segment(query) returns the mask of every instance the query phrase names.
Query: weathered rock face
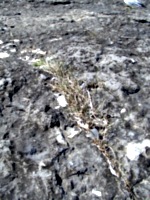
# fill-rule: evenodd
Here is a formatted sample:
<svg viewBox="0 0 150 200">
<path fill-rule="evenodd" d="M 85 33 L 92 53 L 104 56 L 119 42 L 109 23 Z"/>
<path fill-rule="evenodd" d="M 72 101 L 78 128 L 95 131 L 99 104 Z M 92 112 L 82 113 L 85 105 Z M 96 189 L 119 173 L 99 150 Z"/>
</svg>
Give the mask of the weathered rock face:
<svg viewBox="0 0 150 200">
<path fill-rule="evenodd" d="M 149 5 L 147 1 L 147 9 L 137 9 L 129 10 L 125 8 L 123 1 L 97 0 L 72 1 L 66 0 L 53 0 L 9 1 L 5 0 L 0 3 L 0 113 L 0 200 L 20 200 L 24 199 L 41 200 L 65 200 L 90 200 L 131 199 L 146 200 L 150 199 L 150 123 L 150 103 L 150 80 L 149 69 L 150 61 L 149 57 L 150 49 L 150 22 Z M 97 108 L 100 121 L 104 121 L 104 126 L 93 122 L 89 130 L 84 130 L 77 126 L 76 120 L 70 116 L 66 108 L 59 108 L 56 96 L 50 85 L 52 75 L 42 70 L 33 68 L 32 63 L 35 59 L 44 59 L 51 61 L 61 61 L 73 68 L 74 75 L 79 82 L 83 82 L 90 93 L 93 107 Z"/>
</svg>

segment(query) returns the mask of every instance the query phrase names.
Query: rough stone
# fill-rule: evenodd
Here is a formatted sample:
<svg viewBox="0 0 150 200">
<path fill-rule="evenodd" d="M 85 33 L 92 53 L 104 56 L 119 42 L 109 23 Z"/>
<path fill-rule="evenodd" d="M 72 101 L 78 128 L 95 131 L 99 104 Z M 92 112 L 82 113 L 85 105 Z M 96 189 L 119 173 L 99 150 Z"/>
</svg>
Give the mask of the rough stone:
<svg viewBox="0 0 150 200">
<path fill-rule="evenodd" d="M 0 119 L 0 200 L 7 200 L 81 200 L 108 200 L 112 199 L 119 200 L 150 200 L 150 155 L 149 151 L 150 131 L 150 72 L 149 65 L 150 41 L 149 32 L 150 26 L 149 1 L 146 2 L 147 9 L 126 9 L 123 1 L 115 0 L 83 0 L 18 0 L 2 0 L 0 4 Z M 98 111 L 99 120 L 90 123 L 95 126 L 87 130 L 77 127 L 77 120 L 70 117 L 65 107 L 56 109 L 58 103 L 54 92 L 49 85 L 52 75 L 40 69 L 33 67 L 33 62 L 38 59 L 43 59 L 52 62 L 63 62 L 65 66 L 72 67 L 74 77 L 89 90 L 93 105 Z M 135 145 L 130 145 L 132 157 L 128 156 L 128 148 L 130 143 Z"/>
</svg>

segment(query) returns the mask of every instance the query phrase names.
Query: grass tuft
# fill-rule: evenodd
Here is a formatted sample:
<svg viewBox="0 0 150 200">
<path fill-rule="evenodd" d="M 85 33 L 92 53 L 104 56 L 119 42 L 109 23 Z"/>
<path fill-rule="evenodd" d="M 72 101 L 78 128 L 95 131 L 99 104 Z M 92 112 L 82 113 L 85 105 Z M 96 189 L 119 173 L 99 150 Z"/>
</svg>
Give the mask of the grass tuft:
<svg viewBox="0 0 150 200">
<path fill-rule="evenodd" d="M 34 65 L 32 66 L 37 67 L 44 66 L 45 64 L 45 60 L 44 59 L 40 59 L 38 60 L 32 64 Z"/>
<path fill-rule="evenodd" d="M 49 73 L 54 77 L 51 79 L 50 86 L 53 91 L 61 94 L 65 96 L 68 106 L 67 105 L 68 114 L 72 116 L 74 119 L 83 121 L 84 123 L 88 125 L 89 128 L 95 126 L 106 127 L 108 122 L 106 118 L 104 118 L 106 117 L 101 115 L 100 107 L 98 106 L 93 105 L 92 100 L 93 102 L 91 91 L 91 87 L 95 89 L 96 87 L 90 85 L 90 89 L 86 86 L 83 87 L 84 84 L 80 84 L 78 79 L 75 76 L 75 74 L 72 68 L 67 66 L 63 62 L 49 61 L 44 61 L 44 63 L 42 59 L 42 61 L 37 63 L 39 64 L 41 63 L 43 67 L 44 66 L 43 70 L 47 71 Z M 103 83 L 99 83 L 97 79 L 95 84 L 101 87 Z"/>
<path fill-rule="evenodd" d="M 55 91 L 60 93 L 64 95 L 66 99 L 68 104 L 68 108 L 71 114 L 72 113 L 74 115 L 82 118 L 89 117 L 90 111 L 90 102 L 88 93 L 86 89 L 81 87 L 78 80 L 74 77 L 71 68 L 69 68 L 62 63 L 59 62 L 59 63 L 48 64 L 48 70 L 53 76 L 54 77 L 51 83 L 51 88 Z"/>
</svg>

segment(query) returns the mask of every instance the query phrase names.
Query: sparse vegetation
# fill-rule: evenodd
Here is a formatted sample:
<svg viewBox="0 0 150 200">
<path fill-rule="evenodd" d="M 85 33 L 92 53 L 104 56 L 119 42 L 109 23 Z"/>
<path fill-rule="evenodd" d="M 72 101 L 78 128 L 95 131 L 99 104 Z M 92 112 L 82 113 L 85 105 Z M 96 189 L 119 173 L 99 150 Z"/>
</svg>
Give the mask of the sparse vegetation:
<svg viewBox="0 0 150 200">
<path fill-rule="evenodd" d="M 45 65 L 45 60 L 43 59 L 38 59 L 37 61 L 33 63 L 34 68 L 35 67 L 39 67 Z"/>
<path fill-rule="evenodd" d="M 50 86 L 52 90 L 59 93 L 64 95 L 68 104 L 67 110 L 68 109 L 70 115 L 71 115 L 75 118 L 81 119 L 84 123 L 88 124 L 88 127 L 95 126 L 108 127 L 108 122 L 106 118 L 100 115 L 99 107 L 97 107 L 93 106 L 92 100 L 92 96 L 90 92 L 85 85 L 85 87 L 82 87 L 82 85 L 80 85 L 78 80 L 75 76 L 72 68 L 67 66 L 62 62 L 58 62 L 54 61 L 46 62 L 40 61 L 42 62 L 38 62 L 38 64 L 41 63 L 46 71 L 53 75 L 53 77 L 50 83 Z M 95 83 L 98 85 L 102 85 L 103 84 Z M 106 131 L 104 127 L 104 135 Z"/>
<path fill-rule="evenodd" d="M 68 108 L 70 112 L 76 116 L 83 118 L 86 117 L 84 118 L 90 117 L 91 109 L 90 104 L 90 100 L 88 95 L 88 91 L 84 88 L 81 87 L 78 80 L 73 76 L 73 74 L 72 70 L 68 68 L 62 63 L 56 63 L 48 63 L 48 70 L 54 77 L 51 84 L 51 88 L 55 91 L 60 93 L 64 95 L 66 99 L 68 104 Z"/>
</svg>

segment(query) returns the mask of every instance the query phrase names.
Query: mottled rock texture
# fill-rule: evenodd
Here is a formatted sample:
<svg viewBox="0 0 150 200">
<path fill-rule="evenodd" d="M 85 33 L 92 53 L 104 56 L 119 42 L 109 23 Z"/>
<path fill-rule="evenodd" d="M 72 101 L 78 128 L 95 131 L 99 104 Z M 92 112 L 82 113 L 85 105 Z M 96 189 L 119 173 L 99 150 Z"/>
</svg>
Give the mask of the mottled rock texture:
<svg viewBox="0 0 150 200">
<path fill-rule="evenodd" d="M 0 4 L 0 200 L 7 200 L 113 200 L 150 200 L 150 93 L 150 4 L 145 1 L 147 9 L 128 9 L 121 0 L 20 0 L 2 0 Z M 68 112 L 67 108 L 58 108 L 56 96 L 50 85 L 53 75 L 40 69 L 35 68 L 32 63 L 36 59 L 42 59 L 57 62 L 62 62 L 73 70 L 73 75 L 79 82 L 84 83 L 90 94 L 93 106 L 98 112 L 96 119 L 100 119 L 99 124 L 91 120 L 89 129 L 85 130 L 77 126 L 77 121 Z M 78 134 L 71 138 L 67 135 L 76 130 Z M 101 121 L 105 122 L 102 127 Z"/>
</svg>

